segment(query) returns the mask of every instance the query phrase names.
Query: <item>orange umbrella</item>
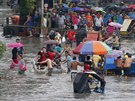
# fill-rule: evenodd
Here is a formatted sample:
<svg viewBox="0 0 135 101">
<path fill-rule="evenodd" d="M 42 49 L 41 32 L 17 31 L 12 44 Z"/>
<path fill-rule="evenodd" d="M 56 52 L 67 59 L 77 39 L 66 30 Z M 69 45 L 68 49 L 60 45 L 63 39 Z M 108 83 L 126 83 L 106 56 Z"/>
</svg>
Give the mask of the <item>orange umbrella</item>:
<svg viewBox="0 0 135 101">
<path fill-rule="evenodd" d="M 87 54 L 91 55 L 94 54 L 101 55 L 108 54 L 112 53 L 112 49 L 107 45 L 103 42 L 99 41 L 88 41 L 83 43 L 82 43 L 73 50 L 73 53 L 77 54 L 78 53 L 83 54 Z"/>
</svg>

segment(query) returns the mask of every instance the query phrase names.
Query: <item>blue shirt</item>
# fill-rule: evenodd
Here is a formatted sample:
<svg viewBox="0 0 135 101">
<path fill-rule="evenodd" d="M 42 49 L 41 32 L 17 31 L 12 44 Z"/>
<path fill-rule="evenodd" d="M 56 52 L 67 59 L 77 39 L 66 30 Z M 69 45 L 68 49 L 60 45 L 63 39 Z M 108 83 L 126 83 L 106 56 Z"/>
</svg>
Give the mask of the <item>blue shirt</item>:
<svg viewBox="0 0 135 101">
<path fill-rule="evenodd" d="M 72 58 L 70 58 L 72 57 L 68 55 L 67 58 L 67 66 L 70 66 Z"/>
<path fill-rule="evenodd" d="M 23 47 L 19 47 L 21 48 L 17 48 L 18 52 L 19 55 L 23 55 Z"/>
<path fill-rule="evenodd" d="M 62 50 L 62 48 L 58 46 L 55 46 L 55 50 L 60 53 Z"/>
</svg>

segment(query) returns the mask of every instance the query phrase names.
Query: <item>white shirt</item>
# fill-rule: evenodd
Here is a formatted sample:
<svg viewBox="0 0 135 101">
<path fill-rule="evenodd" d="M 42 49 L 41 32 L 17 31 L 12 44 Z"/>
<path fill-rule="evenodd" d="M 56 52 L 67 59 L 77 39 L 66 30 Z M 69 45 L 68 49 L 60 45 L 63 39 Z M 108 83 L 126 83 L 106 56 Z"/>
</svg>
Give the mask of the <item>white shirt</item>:
<svg viewBox="0 0 135 101">
<path fill-rule="evenodd" d="M 60 24 L 64 24 L 64 20 L 66 19 L 65 16 L 62 15 L 61 18 L 59 15 L 58 18 L 58 23 Z"/>
<path fill-rule="evenodd" d="M 61 43 L 61 37 L 60 33 L 57 33 L 56 37 L 55 35 L 55 39 L 60 45 Z"/>
<path fill-rule="evenodd" d="M 42 22 L 44 27 L 47 27 L 47 19 L 43 17 L 43 22 Z"/>
<path fill-rule="evenodd" d="M 97 27 L 101 27 L 102 25 L 100 24 L 104 21 L 103 20 L 101 17 L 99 18 L 96 17 L 95 20 L 95 24 Z"/>
</svg>

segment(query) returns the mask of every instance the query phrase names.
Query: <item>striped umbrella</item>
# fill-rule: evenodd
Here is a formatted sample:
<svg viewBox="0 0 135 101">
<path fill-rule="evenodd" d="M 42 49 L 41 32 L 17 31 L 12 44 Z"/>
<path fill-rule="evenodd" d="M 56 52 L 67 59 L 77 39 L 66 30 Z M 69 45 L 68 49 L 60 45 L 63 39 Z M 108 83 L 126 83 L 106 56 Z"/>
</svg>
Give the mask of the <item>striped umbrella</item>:
<svg viewBox="0 0 135 101">
<path fill-rule="evenodd" d="M 93 55 L 91 54 L 103 55 L 112 53 L 112 49 L 106 44 L 104 42 L 98 41 L 88 41 L 83 43 L 82 43 L 73 50 L 73 53 L 77 54 L 77 53 L 82 54 Z"/>
</svg>

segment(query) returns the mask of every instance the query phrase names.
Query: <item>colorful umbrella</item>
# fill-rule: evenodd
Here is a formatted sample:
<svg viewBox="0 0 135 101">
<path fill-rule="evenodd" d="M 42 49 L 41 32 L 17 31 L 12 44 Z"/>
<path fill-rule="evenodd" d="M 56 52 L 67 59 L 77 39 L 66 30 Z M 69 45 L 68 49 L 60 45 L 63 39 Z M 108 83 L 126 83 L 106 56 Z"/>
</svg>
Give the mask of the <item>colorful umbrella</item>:
<svg viewBox="0 0 135 101">
<path fill-rule="evenodd" d="M 84 42 L 80 44 L 73 50 L 74 55 L 75 54 L 79 54 L 80 52 L 80 50 L 85 43 Z"/>
<path fill-rule="evenodd" d="M 117 28 L 121 28 L 123 26 L 121 24 L 114 22 L 110 22 L 109 25 Z"/>
<path fill-rule="evenodd" d="M 16 47 L 17 48 L 25 46 L 24 45 L 20 43 L 11 43 L 7 44 L 7 47 L 10 48 L 15 48 Z"/>
<path fill-rule="evenodd" d="M 59 43 L 55 40 L 48 40 L 43 42 L 46 44 L 57 44 Z"/>
<path fill-rule="evenodd" d="M 120 50 L 112 50 L 114 51 L 110 54 L 107 54 L 106 57 L 112 57 L 116 58 L 120 56 L 122 56 L 123 52 Z"/>
<path fill-rule="evenodd" d="M 85 42 L 76 47 L 73 51 L 73 53 L 88 54 L 90 55 L 95 54 L 99 55 L 108 54 L 112 53 L 112 49 L 107 45 L 103 42 L 97 41 L 88 41 L 86 42 Z M 76 51 L 77 50 L 79 51 Z"/>
</svg>

